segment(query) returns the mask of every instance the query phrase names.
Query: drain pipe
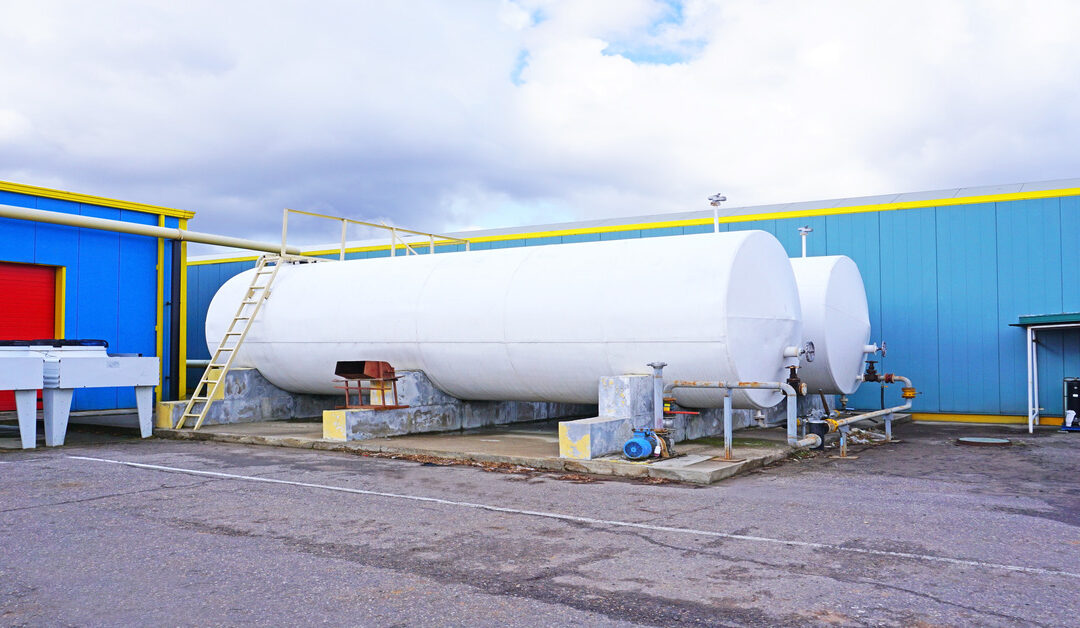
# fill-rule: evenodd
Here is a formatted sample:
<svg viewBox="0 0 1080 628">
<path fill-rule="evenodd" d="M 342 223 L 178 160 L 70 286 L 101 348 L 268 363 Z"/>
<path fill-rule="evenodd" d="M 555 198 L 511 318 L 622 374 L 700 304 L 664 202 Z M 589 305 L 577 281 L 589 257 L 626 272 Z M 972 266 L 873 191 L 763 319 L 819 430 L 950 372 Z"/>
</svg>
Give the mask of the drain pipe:
<svg viewBox="0 0 1080 628">
<path fill-rule="evenodd" d="M 664 388 L 662 370 L 668 364 L 664 362 L 653 362 L 648 364 L 653 370 L 653 395 L 654 417 L 654 429 L 662 429 L 666 427 L 664 423 Z"/>
<path fill-rule="evenodd" d="M 822 438 L 816 434 L 808 434 L 800 439 L 797 432 L 798 421 L 797 412 L 797 398 L 798 394 L 795 388 L 784 382 L 750 382 L 726 383 L 718 381 L 686 381 L 676 380 L 664 388 L 665 393 L 670 392 L 676 388 L 709 388 L 726 390 L 724 419 L 725 439 L 727 443 L 731 441 L 727 437 L 731 432 L 730 391 L 735 390 L 779 390 L 787 396 L 787 443 L 794 447 L 818 447 L 822 442 Z"/>
<path fill-rule="evenodd" d="M 273 244 L 246 239 L 192 231 L 184 229 L 146 225 L 107 219 L 27 208 L 0 204 L 0 217 L 123 233 L 180 241 L 184 241 L 274 253 L 281 253 L 281 244 Z M 300 255 L 301 250 L 295 247 L 288 247 L 285 252 Z"/>
</svg>

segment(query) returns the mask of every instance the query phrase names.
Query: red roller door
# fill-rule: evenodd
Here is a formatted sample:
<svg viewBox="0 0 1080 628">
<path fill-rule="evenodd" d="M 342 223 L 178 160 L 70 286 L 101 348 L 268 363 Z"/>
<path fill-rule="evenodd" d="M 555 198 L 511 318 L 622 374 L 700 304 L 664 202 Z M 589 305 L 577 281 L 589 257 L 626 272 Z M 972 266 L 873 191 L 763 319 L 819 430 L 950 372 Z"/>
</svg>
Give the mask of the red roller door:
<svg viewBox="0 0 1080 628">
<path fill-rule="evenodd" d="M 0 262 L 0 339 L 11 340 L 26 340 L 53 337 L 55 332 L 55 285 L 56 271 L 55 267 Z M 0 411 L 15 410 L 14 397 L 12 391 L 0 391 Z"/>
</svg>

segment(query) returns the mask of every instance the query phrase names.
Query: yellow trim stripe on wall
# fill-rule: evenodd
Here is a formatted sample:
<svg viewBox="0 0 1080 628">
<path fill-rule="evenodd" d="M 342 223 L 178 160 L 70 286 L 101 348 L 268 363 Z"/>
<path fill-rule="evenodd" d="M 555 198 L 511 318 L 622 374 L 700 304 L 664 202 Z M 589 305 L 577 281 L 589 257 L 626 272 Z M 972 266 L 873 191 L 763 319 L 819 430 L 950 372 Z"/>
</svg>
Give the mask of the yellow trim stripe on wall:
<svg viewBox="0 0 1080 628">
<path fill-rule="evenodd" d="M 1080 196 L 1080 188 L 1065 188 L 1053 190 L 1044 190 L 893 203 L 875 204 L 760 213 L 735 216 L 720 217 L 719 222 L 725 224 L 765 220 L 850 214 L 988 203 L 1072 196 Z M 714 224 L 714 219 L 710 217 L 689 219 L 661 221 L 531 232 L 514 233 L 468 238 L 476 243 L 536 238 L 621 232 L 638 230 L 706 225 Z M 190 266 L 257 260 L 257 255 L 200 260 L 188 262 Z M 349 253 L 389 250 L 390 244 L 347 248 Z M 337 249 L 304 251 L 305 255 L 325 255 L 337 253 Z"/>
<path fill-rule="evenodd" d="M 1027 425 L 1028 417 L 1021 415 L 960 414 L 932 413 L 911 413 L 912 420 L 919 422 L 975 423 Z M 1048 426 L 1060 426 L 1064 423 L 1062 417 L 1048 416 L 1041 416 L 1039 425 Z"/>
<path fill-rule="evenodd" d="M 65 191 L 5 181 L 0 181 L 0 191 L 3 191 L 101 206 L 119 209 L 124 209 L 166 216 L 188 219 L 192 218 L 196 213 L 190 211 L 153 205 Z"/>
</svg>

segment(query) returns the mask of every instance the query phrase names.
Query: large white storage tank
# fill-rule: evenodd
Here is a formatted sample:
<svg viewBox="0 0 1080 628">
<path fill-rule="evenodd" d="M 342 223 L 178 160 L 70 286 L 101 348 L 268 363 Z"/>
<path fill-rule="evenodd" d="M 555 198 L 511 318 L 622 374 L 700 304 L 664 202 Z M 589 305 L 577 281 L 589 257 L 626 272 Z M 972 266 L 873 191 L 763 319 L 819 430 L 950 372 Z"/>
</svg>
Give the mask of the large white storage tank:
<svg viewBox="0 0 1080 628">
<path fill-rule="evenodd" d="M 858 268 L 854 261 L 845 256 L 823 256 L 817 257 L 794 258 L 790 260 L 797 282 L 803 319 L 803 337 L 815 344 L 815 358 L 813 362 L 802 361 L 799 375 L 811 393 L 850 394 L 858 388 L 866 353 L 874 348 L 868 346 L 871 330 L 865 288 Z"/>
<path fill-rule="evenodd" d="M 335 363 L 342 360 L 382 360 L 399 369 L 422 369 L 440 390 L 466 400 L 529 400 L 596 403 L 600 376 L 649 373 L 648 361 L 666 361 L 665 380 L 778 381 L 786 378 L 784 351 L 801 340 L 799 298 L 791 265 L 779 241 L 764 231 L 745 231 L 293 265 L 283 267 L 237 358 L 237 365 L 254 366 L 272 383 L 292 392 L 334 394 Z M 206 318 L 206 335 L 212 351 L 234 314 L 254 271 L 247 271 L 225 282 L 213 299 Z M 773 407 L 783 398 L 777 391 L 740 391 L 732 399 L 736 407 Z M 716 391 L 679 390 L 678 402 L 689 407 L 714 407 L 723 403 Z"/>
</svg>

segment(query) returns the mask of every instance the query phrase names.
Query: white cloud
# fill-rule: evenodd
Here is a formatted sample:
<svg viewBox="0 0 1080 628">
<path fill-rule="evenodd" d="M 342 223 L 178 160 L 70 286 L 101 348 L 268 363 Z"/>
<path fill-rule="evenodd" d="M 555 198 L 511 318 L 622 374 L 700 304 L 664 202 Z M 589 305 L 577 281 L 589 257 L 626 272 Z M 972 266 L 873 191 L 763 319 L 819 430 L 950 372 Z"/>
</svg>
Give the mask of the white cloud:
<svg viewBox="0 0 1080 628">
<path fill-rule="evenodd" d="M 273 239 L 281 207 L 314 208 L 434 230 L 472 225 L 491 226 L 702 208 L 707 194 L 723 190 L 735 205 L 1076 176 L 1078 169 L 1080 65 L 1080 4 L 1068 1 L 1012 2 L 666 2 L 643 0 L 354 3 L 343 1 L 322 3 L 2 2 L 0 32 L 0 178 L 196 209 L 196 228 Z"/>
</svg>

